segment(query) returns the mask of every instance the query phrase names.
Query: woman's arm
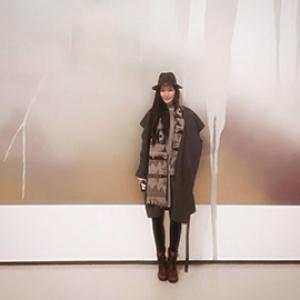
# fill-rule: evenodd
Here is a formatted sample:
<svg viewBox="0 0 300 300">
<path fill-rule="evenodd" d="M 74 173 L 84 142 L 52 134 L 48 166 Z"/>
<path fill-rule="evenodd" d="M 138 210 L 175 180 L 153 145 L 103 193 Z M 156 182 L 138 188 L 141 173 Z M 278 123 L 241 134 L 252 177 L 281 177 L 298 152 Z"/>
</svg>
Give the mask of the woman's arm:
<svg viewBox="0 0 300 300">
<path fill-rule="evenodd" d="M 135 174 L 137 178 L 142 180 L 146 180 L 148 172 L 148 165 L 149 149 L 149 145 L 150 145 L 146 129 L 144 129 L 142 135 L 142 141 L 140 153 L 140 161 L 139 166 Z"/>
<path fill-rule="evenodd" d="M 146 180 L 148 173 L 148 166 L 149 152 L 150 140 L 149 136 L 150 124 L 150 119 L 151 111 L 149 110 L 145 115 L 140 123 L 140 124 L 143 128 L 143 131 L 141 137 L 142 140 L 140 154 L 140 161 L 139 166 L 135 174 L 137 178 L 140 178 Z"/>
</svg>

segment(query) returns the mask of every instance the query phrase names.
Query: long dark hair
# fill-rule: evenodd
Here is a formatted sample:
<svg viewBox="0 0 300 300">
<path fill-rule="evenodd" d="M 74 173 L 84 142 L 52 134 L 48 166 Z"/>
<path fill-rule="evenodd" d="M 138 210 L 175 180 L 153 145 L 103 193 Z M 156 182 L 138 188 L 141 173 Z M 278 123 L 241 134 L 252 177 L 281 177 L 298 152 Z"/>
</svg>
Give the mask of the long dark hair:
<svg viewBox="0 0 300 300">
<path fill-rule="evenodd" d="M 160 89 L 157 89 L 155 95 L 153 103 L 151 110 L 151 119 L 150 123 L 151 125 L 150 134 L 150 138 L 152 138 L 152 144 L 156 143 L 158 140 L 158 133 L 157 128 L 159 120 L 161 117 L 163 127 L 162 130 L 164 134 L 165 137 L 168 137 L 169 133 L 170 124 L 170 120 L 168 106 L 162 99 L 160 95 Z M 179 104 L 180 91 L 179 90 L 176 86 L 173 86 L 175 90 L 175 93 L 173 101 L 173 105 L 175 110 L 178 108 Z"/>
</svg>

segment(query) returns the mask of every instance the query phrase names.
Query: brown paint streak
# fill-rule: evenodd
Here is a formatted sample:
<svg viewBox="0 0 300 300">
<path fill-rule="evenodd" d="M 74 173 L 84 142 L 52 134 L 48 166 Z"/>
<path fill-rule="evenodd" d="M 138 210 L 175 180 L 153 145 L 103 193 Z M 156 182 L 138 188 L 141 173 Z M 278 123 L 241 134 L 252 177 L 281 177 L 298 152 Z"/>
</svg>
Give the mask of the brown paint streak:
<svg viewBox="0 0 300 300">
<path fill-rule="evenodd" d="M 232 107 L 228 109 L 227 120 L 222 139 L 220 167 L 221 170 L 220 181 L 225 180 L 228 176 L 231 177 L 230 185 L 238 188 L 233 200 L 229 198 L 224 186 L 220 188 L 220 195 L 223 195 L 223 203 L 236 203 L 236 200 L 250 204 L 254 203 L 263 204 L 300 204 L 300 151 L 299 147 L 287 138 L 284 134 L 280 133 L 263 120 L 253 118 L 251 121 L 247 122 L 249 116 L 241 107 L 233 109 Z M 239 195 L 239 192 L 243 192 L 236 183 L 244 184 L 248 181 L 248 188 L 244 190 L 244 194 Z M 236 179 L 231 175 L 227 175 L 232 173 L 236 174 Z M 231 166 L 227 163 L 231 158 Z"/>
</svg>

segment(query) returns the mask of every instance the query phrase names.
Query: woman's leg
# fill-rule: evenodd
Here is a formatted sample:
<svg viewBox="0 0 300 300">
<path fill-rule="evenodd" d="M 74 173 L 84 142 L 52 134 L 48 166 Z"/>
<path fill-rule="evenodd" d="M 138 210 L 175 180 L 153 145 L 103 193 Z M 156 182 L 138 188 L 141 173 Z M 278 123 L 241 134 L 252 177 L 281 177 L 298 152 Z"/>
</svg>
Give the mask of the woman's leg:
<svg viewBox="0 0 300 300">
<path fill-rule="evenodd" d="M 152 225 L 154 236 L 157 251 L 158 267 L 158 278 L 163 281 L 167 280 L 168 276 L 167 271 L 167 263 L 165 253 L 165 241 L 164 220 L 164 210 L 162 210 L 162 212 L 161 216 L 156 218 L 152 218 Z"/>
<path fill-rule="evenodd" d="M 178 281 L 178 276 L 176 262 L 178 254 L 178 248 L 180 240 L 181 232 L 181 223 L 173 221 L 170 217 L 170 244 L 168 250 L 168 279 L 169 281 L 174 283 Z"/>
<path fill-rule="evenodd" d="M 152 218 L 152 225 L 155 242 L 156 246 L 157 252 L 160 252 L 165 250 L 165 239 L 164 220 L 164 210 L 162 210 L 162 213 L 160 217 Z"/>
<path fill-rule="evenodd" d="M 171 250 L 176 252 L 178 249 L 179 244 L 180 240 L 181 232 L 181 223 L 173 221 L 171 218 L 171 210 L 169 210 L 170 222 L 170 245 L 169 247 Z M 173 202 L 173 198 L 174 182 L 174 176 L 172 176 L 170 177 L 171 189 L 171 201 Z M 173 203 L 172 204 L 173 207 Z"/>
<path fill-rule="evenodd" d="M 170 219 L 170 244 L 169 248 L 173 251 L 177 251 L 178 250 L 181 234 L 181 223 L 177 222 L 174 221 Z"/>
</svg>

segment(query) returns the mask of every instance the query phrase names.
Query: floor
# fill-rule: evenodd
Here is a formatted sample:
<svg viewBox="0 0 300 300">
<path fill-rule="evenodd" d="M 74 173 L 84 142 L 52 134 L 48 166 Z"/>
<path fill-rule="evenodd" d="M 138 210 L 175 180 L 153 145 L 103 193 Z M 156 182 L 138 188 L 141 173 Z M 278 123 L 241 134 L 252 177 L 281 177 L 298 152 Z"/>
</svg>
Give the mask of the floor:
<svg viewBox="0 0 300 300">
<path fill-rule="evenodd" d="M 131 264 L 57 265 L 0 265 L 0 300 L 31 300 L 90 299 L 112 300 L 121 299 L 139 300 L 150 299 L 181 299 L 201 299 L 205 300 L 216 299 L 220 300 L 227 299 L 233 300 L 264 299 L 296 300 L 300 299 L 300 264 L 271 264 L 253 263 L 249 264 L 207 263 L 191 264 L 188 273 L 184 272 L 183 265 L 179 265 L 179 281 L 175 284 L 159 281 L 156 276 L 156 264 Z"/>
</svg>

